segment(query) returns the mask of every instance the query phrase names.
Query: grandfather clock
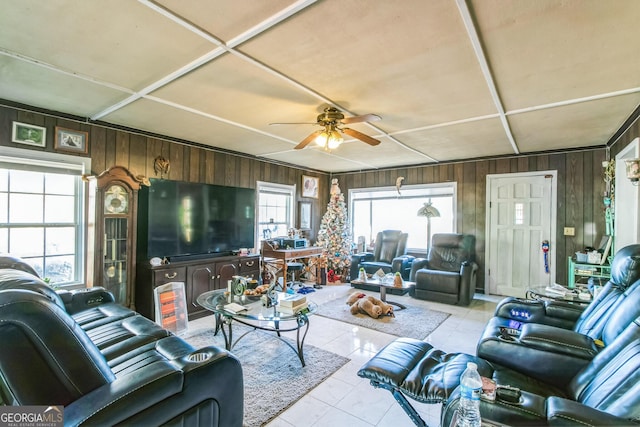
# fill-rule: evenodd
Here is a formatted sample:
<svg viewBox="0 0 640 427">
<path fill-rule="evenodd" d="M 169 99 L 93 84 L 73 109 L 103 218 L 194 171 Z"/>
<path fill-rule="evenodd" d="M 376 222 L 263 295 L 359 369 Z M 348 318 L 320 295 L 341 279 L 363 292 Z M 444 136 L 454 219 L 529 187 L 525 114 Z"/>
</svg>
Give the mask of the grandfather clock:
<svg viewBox="0 0 640 427">
<path fill-rule="evenodd" d="M 94 257 L 93 268 L 93 285 L 103 287 L 113 294 L 117 302 L 129 308 L 134 309 L 136 258 L 136 230 L 138 191 L 141 185 L 149 185 L 149 181 L 144 177 L 134 176 L 125 168 L 121 166 L 113 166 L 96 177 L 90 177 L 90 194 L 96 198 L 93 204 L 95 208 L 95 229 L 93 244 Z"/>
</svg>

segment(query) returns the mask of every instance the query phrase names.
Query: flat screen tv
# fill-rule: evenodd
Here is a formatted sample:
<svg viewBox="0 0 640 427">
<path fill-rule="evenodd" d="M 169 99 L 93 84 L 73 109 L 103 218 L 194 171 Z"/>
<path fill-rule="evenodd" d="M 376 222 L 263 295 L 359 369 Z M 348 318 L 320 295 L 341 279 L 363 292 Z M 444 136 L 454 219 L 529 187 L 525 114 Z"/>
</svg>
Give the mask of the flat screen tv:
<svg viewBox="0 0 640 427">
<path fill-rule="evenodd" d="M 141 250 L 138 254 L 149 259 L 155 257 L 174 259 L 220 254 L 229 254 L 241 248 L 253 248 L 255 232 L 255 189 L 156 179 L 151 179 L 151 185 L 140 190 L 139 199 L 138 246 Z"/>
</svg>

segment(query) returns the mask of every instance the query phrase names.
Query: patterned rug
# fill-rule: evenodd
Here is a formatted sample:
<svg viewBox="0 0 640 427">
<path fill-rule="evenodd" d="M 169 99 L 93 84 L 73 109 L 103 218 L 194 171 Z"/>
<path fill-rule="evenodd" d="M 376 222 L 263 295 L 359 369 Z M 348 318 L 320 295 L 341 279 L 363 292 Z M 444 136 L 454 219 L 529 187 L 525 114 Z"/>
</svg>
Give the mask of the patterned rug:
<svg viewBox="0 0 640 427">
<path fill-rule="evenodd" d="M 264 425 L 291 406 L 299 399 L 348 362 L 347 358 L 310 345 L 304 344 L 304 358 L 307 366 L 302 367 L 299 359 L 292 349 L 275 337 L 274 333 L 256 331 L 248 334 L 235 345 L 232 352 L 241 362 L 243 370 L 244 386 L 244 426 L 253 427 Z M 224 341 L 221 334 L 213 336 L 213 330 L 207 328 L 187 332 L 183 338 L 196 348 L 211 345 L 224 347 Z M 234 337 L 240 337 L 248 328 L 234 325 L 233 331 Z M 295 341 L 291 343 L 295 346 Z"/>
<path fill-rule="evenodd" d="M 351 315 L 350 308 L 346 303 L 346 297 L 342 297 L 325 303 L 319 306 L 317 315 L 352 324 L 397 336 L 404 337 L 408 337 L 423 340 L 450 316 L 450 314 L 439 311 L 404 304 L 407 309 L 399 310 L 395 307 L 395 317 L 384 316 L 380 318 L 375 319 L 363 314 Z M 393 296 L 388 294 L 387 299 L 393 301 Z"/>
</svg>

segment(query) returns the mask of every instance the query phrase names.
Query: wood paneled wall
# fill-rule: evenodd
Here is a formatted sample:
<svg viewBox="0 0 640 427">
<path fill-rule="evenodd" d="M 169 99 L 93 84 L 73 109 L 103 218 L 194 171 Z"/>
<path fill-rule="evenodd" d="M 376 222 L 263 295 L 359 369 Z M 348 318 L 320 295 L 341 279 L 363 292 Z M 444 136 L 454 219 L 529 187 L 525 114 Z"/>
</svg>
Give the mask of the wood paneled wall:
<svg viewBox="0 0 640 427">
<path fill-rule="evenodd" d="M 256 182 L 260 181 L 297 186 L 298 200 L 310 201 L 312 205 L 312 229 L 308 236 L 310 240 L 314 240 L 329 199 L 329 175 L 281 165 L 246 156 L 237 155 L 189 145 L 164 139 L 155 138 L 136 133 L 104 127 L 8 107 L 0 107 L 0 147 L 5 146 L 49 152 L 54 152 L 55 126 L 89 132 L 89 156 L 92 162 L 92 174 L 98 174 L 114 165 L 124 166 L 136 175 L 144 175 L 151 178 L 156 177 L 154 169 L 154 159 L 158 156 L 162 156 L 170 161 L 170 171 L 166 179 L 250 188 L 256 188 Z M 12 121 L 47 127 L 47 142 L 45 148 L 37 148 L 11 142 Z M 319 177 L 319 199 L 301 198 L 302 175 Z"/>
<path fill-rule="evenodd" d="M 612 144 L 610 152 L 610 158 L 615 159 L 616 155 L 618 154 L 637 137 L 640 137 L 640 120 L 636 119 L 620 136 L 616 141 Z"/>
<path fill-rule="evenodd" d="M 454 181 L 458 182 L 457 219 L 457 231 L 477 235 L 476 253 L 481 270 L 478 283 L 478 290 L 484 290 L 485 245 L 486 175 L 491 174 L 553 170 L 558 170 L 557 248 L 553 248 L 558 283 L 567 284 L 567 257 L 583 247 L 596 245 L 604 230 L 604 219 L 602 197 L 605 187 L 601 175 L 601 163 L 606 157 L 606 149 L 601 149 L 552 154 L 525 156 L 363 172 L 329 175 L 281 165 L 249 157 L 192 146 L 173 141 L 71 120 L 9 107 L 0 107 L 0 146 L 29 147 L 11 142 L 11 126 L 13 120 L 47 127 L 47 145 L 44 149 L 30 148 L 54 153 L 53 142 L 55 125 L 89 132 L 89 155 L 92 160 L 92 173 L 97 174 L 114 165 L 124 165 L 134 173 L 154 177 L 153 160 L 161 155 L 172 163 L 168 179 L 252 188 L 260 181 L 297 185 L 299 198 L 302 174 L 320 177 L 319 199 L 298 199 L 312 202 L 312 233 L 309 239 L 314 240 L 327 205 L 331 178 L 338 178 L 342 190 L 347 194 L 350 188 L 393 186 L 397 176 L 405 176 L 404 185 Z M 576 227 L 576 236 L 565 237 L 562 230 L 566 226 Z M 623 137 L 629 141 L 639 134 L 636 125 L 635 134 Z"/>
<path fill-rule="evenodd" d="M 556 248 L 551 249 L 554 255 L 552 262 L 556 262 L 556 281 L 561 284 L 567 284 L 567 257 L 587 246 L 597 246 L 600 238 L 604 232 L 604 206 L 602 197 L 605 189 L 601 163 L 606 157 L 606 149 L 591 150 L 552 154 L 523 156 L 490 160 L 484 160 L 357 173 L 336 174 L 332 178 L 338 178 L 342 190 L 347 194 L 349 189 L 356 188 L 394 186 L 397 177 L 404 176 L 403 185 L 457 181 L 457 232 L 476 235 L 476 256 L 480 269 L 477 286 L 480 292 L 484 292 L 484 285 L 486 229 L 486 175 L 494 174 L 554 170 L 558 172 L 557 219 Z M 577 228 L 575 236 L 563 236 L 563 230 L 565 226 Z"/>
</svg>

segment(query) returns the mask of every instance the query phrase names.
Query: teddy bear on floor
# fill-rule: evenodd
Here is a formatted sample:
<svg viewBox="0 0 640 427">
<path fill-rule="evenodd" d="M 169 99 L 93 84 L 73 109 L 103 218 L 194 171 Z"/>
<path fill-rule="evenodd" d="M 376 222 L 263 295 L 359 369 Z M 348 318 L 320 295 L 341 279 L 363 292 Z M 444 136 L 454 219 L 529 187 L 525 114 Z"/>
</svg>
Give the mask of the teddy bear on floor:
<svg viewBox="0 0 640 427">
<path fill-rule="evenodd" d="M 351 294 L 348 298 L 346 303 L 352 308 L 350 310 L 353 315 L 360 313 L 366 314 L 375 319 L 379 318 L 381 316 L 390 316 L 395 317 L 392 306 L 372 296 L 367 296 L 366 294 L 357 292 Z"/>
</svg>

